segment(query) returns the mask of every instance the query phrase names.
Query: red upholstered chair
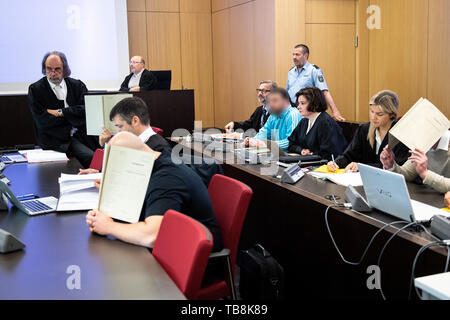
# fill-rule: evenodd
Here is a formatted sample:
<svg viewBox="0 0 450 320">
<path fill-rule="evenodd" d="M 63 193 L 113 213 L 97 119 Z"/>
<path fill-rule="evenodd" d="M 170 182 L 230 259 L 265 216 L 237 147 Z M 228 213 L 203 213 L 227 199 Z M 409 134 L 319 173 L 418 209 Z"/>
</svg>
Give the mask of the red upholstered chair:
<svg viewBox="0 0 450 320">
<path fill-rule="evenodd" d="M 197 221 L 187 216 L 172 210 L 168 210 L 164 215 L 152 253 L 155 258 L 161 265 L 179 288 L 188 299 L 197 299 L 206 268 L 213 245 L 213 237 L 209 230 L 203 225 Z"/>
<path fill-rule="evenodd" d="M 101 171 L 102 169 L 104 153 L 104 150 L 102 149 L 97 149 L 94 154 L 93 158 L 89 167 L 91 169 L 95 169 Z"/>
<path fill-rule="evenodd" d="M 218 299 L 231 296 L 232 300 L 236 299 L 234 283 L 234 273 L 239 241 L 243 224 L 253 193 L 250 187 L 237 180 L 218 174 L 213 176 L 208 189 L 218 224 L 221 234 L 224 249 L 220 252 L 211 254 L 209 259 L 225 259 L 228 273 L 227 277 L 223 279 L 218 278 L 213 280 L 202 287 L 198 296 L 199 299 Z"/>
<path fill-rule="evenodd" d="M 152 127 L 153 131 L 161 136 L 163 136 L 164 130 L 157 127 Z"/>
</svg>

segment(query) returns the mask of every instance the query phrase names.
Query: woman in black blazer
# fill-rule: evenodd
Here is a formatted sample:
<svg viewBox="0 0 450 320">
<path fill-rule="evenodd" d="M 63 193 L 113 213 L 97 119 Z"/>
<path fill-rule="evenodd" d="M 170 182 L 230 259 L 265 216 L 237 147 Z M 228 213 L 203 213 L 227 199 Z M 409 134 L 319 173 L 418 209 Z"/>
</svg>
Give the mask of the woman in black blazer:
<svg viewBox="0 0 450 320">
<path fill-rule="evenodd" d="M 300 122 L 289 138 L 289 152 L 304 155 L 319 155 L 324 159 L 331 160 L 332 155 L 337 156 L 343 152 L 347 144 L 341 128 L 331 116 L 326 112 L 327 106 L 323 91 L 314 87 L 310 87 L 303 89 L 296 94 L 297 98 L 297 103 L 300 114 L 304 117 Z"/>
<path fill-rule="evenodd" d="M 360 125 L 350 144 L 344 153 L 333 162 L 328 163 L 328 170 L 335 171 L 340 168 L 344 168 L 348 171 L 358 172 L 357 162 L 370 165 L 381 168 L 380 154 L 388 143 L 388 134 L 390 129 L 395 125 L 398 114 L 399 104 L 399 99 L 397 94 L 387 89 L 376 94 L 370 101 L 370 122 Z M 396 162 L 401 166 L 410 157 L 409 150 L 403 143 L 398 143 L 393 150 Z"/>
</svg>

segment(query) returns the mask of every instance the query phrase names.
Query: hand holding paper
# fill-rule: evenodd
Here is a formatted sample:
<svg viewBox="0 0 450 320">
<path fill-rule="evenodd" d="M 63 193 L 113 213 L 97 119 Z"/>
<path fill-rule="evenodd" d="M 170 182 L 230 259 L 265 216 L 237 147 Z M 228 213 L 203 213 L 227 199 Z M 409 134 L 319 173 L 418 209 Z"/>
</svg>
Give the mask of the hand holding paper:
<svg viewBox="0 0 450 320">
<path fill-rule="evenodd" d="M 450 123 L 446 116 L 427 99 L 421 98 L 402 118 L 389 132 L 389 146 L 391 150 L 400 142 L 406 145 L 410 150 L 414 150 L 418 149 L 427 152 L 445 133 L 449 129 Z"/>
</svg>

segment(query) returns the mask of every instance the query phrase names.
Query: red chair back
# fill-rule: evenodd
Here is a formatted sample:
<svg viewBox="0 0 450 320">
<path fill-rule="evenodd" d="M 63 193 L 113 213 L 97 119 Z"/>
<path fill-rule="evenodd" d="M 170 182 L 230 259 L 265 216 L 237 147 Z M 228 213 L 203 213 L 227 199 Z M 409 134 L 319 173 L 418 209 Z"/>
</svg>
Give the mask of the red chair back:
<svg viewBox="0 0 450 320">
<path fill-rule="evenodd" d="M 161 136 L 163 136 L 164 130 L 157 127 L 152 127 L 152 129 L 153 131 Z"/>
<path fill-rule="evenodd" d="M 103 164 L 104 150 L 102 149 L 97 149 L 94 154 L 93 158 L 89 167 L 91 169 L 95 169 L 101 171 L 102 169 Z"/>
<path fill-rule="evenodd" d="M 231 263 L 234 271 L 241 231 L 245 218 L 253 193 L 250 187 L 241 182 L 223 175 L 215 174 L 211 181 L 208 190 L 221 234 L 224 248 L 229 249 Z"/>
<path fill-rule="evenodd" d="M 213 238 L 211 233 L 206 227 L 197 221 L 187 216 L 172 210 L 168 210 L 164 215 L 152 253 L 157 260 L 166 271 L 178 287 L 188 299 L 196 299 L 198 293 L 200 289 L 204 274 L 213 245 Z"/>
</svg>

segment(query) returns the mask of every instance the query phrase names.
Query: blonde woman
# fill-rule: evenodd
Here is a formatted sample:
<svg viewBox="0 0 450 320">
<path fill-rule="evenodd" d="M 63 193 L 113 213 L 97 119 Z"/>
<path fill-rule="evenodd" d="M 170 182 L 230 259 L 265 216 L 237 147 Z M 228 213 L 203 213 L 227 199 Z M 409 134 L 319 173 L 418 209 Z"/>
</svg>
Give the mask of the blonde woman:
<svg viewBox="0 0 450 320">
<path fill-rule="evenodd" d="M 358 163 L 368 164 L 377 167 L 382 168 L 382 164 L 380 160 L 380 154 L 388 143 L 388 131 L 395 125 L 398 114 L 399 104 L 399 99 L 397 94 L 387 89 L 376 94 L 370 101 L 370 122 L 363 124 L 359 127 L 346 151 L 333 162 L 328 162 L 328 170 L 335 171 L 340 168 L 345 168 L 347 172 L 358 172 Z M 395 156 L 395 162 L 401 165 L 406 162 L 409 156 L 409 149 L 404 145 L 400 143 L 392 150 Z"/>
</svg>

